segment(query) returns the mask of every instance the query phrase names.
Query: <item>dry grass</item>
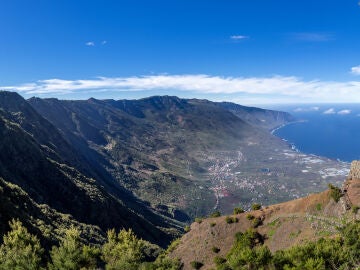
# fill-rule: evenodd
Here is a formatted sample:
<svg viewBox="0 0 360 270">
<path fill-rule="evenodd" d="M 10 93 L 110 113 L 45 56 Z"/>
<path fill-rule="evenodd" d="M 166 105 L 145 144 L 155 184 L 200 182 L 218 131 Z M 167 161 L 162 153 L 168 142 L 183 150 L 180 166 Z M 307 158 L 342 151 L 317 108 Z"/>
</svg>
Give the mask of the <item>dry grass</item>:
<svg viewBox="0 0 360 270">
<path fill-rule="evenodd" d="M 243 232 L 251 227 L 251 221 L 247 219 L 247 215 L 250 214 L 263 220 L 263 224 L 256 229 L 261 233 L 266 236 L 265 244 L 273 251 L 290 247 L 305 241 L 312 240 L 320 237 L 329 236 L 336 234 L 335 228 L 335 224 L 339 222 L 339 217 L 344 214 L 340 203 L 336 203 L 330 198 L 329 191 L 310 195 L 306 197 L 291 201 L 270 206 L 263 209 L 231 216 L 238 219 L 237 223 L 227 224 L 225 216 L 213 218 L 204 219 L 201 224 L 197 223 L 192 223 L 190 232 L 183 236 L 178 247 L 170 256 L 180 258 L 184 264 L 184 269 L 191 269 L 190 261 L 199 261 L 205 264 L 201 269 L 210 269 L 215 267 L 213 260 L 215 256 L 225 256 L 230 249 L 234 242 L 234 236 L 239 231 Z M 213 246 L 217 247 L 221 250 L 217 254 L 212 251 Z"/>
</svg>

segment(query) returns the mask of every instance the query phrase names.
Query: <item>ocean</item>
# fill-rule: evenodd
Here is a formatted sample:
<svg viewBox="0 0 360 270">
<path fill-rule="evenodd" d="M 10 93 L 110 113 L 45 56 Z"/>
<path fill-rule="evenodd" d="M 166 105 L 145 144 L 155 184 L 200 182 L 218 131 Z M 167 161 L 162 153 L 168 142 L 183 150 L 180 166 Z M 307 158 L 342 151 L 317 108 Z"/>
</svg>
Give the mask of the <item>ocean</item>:
<svg viewBox="0 0 360 270">
<path fill-rule="evenodd" d="M 286 111 L 290 113 L 297 118 L 299 122 L 292 123 L 277 129 L 272 133 L 277 136 L 287 141 L 300 151 L 309 154 L 313 154 L 343 161 L 350 162 L 353 160 L 360 159 L 360 104 L 338 104 L 334 105 L 330 104 L 310 105 L 282 106 L 276 107 L 276 109 Z"/>
</svg>

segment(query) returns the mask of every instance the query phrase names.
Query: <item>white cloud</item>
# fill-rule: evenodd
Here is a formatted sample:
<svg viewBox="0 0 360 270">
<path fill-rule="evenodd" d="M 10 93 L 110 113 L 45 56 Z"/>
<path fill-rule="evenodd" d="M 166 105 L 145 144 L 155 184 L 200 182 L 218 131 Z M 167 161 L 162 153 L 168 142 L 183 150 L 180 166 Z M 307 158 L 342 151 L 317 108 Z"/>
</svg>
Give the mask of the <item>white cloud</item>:
<svg viewBox="0 0 360 270">
<path fill-rule="evenodd" d="M 235 40 L 240 40 L 250 38 L 248 36 L 240 35 L 234 35 L 230 36 L 230 39 Z"/>
<path fill-rule="evenodd" d="M 323 112 L 323 114 L 335 114 L 336 113 L 334 109 L 335 108 L 331 108 Z"/>
<path fill-rule="evenodd" d="M 360 75 L 360 65 L 358 66 L 352 67 L 351 69 L 351 73 L 355 75 Z"/>
<path fill-rule="evenodd" d="M 332 34 L 326 33 L 307 32 L 302 32 L 304 33 L 294 33 L 292 34 L 292 38 L 299 41 L 312 42 L 324 42 L 329 41 L 334 39 L 334 37 Z"/>
<path fill-rule="evenodd" d="M 319 111 L 320 109 L 320 107 L 315 106 L 313 107 L 309 107 L 303 108 L 301 107 L 294 109 L 294 112 L 304 112 Z"/>
<path fill-rule="evenodd" d="M 108 41 L 104 40 L 100 43 L 103 45 L 107 44 L 107 42 Z"/>
<path fill-rule="evenodd" d="M 346 115 L 351 113 L 351 110 L 347 109 L 343 109 L 345 110 L 341 110 L 337 112 L 337 114 L 342 115 Z"/>
<path fill-rule="evenodd" d="M 95 46 L 95 43 L 92 41 L 88 41 L 90 42 L 86 42 L 85 45 L 88 46 Z"/>
<path fill-rule="evenodd" d="M 295 77 L 274 76 L 272 77 L 228 77 L 212 76 L 200 74 L 196 75 L 168 75 L 157 75 L 126 77 L 100 77 L 92 79 L 68 80 L 53 78 L 55 79 L 40 80 L 35 82 L 11 86 L 0 86 L 0 89 L 5 90 L 16 91 L 28 95 L 49 95 L 79 93 L 100 92 L 149 91 L 153 91 L 149 94 L 156 94 L 156 91 L 181 91 L 189 93 L 203 94 L 230 95 L 234 98 L 245 97 L 249 100 L 258 100 L 258 102 L 271 103 L 312 103 L 316 102 L 329 103 L 333 102 L 337 103 L 344 102 L 360 102 L 360 81 L 339 82 L 314 80 L 310 81 L 305 81 Z"/>
</svg>

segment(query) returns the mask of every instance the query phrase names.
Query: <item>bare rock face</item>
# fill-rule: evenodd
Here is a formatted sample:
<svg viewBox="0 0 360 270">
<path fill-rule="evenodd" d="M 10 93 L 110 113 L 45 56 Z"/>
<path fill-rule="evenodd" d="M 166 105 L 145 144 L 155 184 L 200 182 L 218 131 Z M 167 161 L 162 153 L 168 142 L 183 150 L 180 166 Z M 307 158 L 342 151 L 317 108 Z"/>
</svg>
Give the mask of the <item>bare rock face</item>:
<svg viewBox="0 0 360 270">
<path fill-rule="evenodd" d="M 360 181 L 360 162 L 359 160 L 357 161 L 352 161 L 349 175 L 348 179 L 351 180 L 356 180 Z"/>
<path fill-rule="evenodd" d="M 347 180 L 344 184 L 344 191 L 346 191 L 347 196 L 350 201 L 352 206 L 360 206 L 360 161 L 353 161 L 351 164 L 350 172 Z"/>
</svg>

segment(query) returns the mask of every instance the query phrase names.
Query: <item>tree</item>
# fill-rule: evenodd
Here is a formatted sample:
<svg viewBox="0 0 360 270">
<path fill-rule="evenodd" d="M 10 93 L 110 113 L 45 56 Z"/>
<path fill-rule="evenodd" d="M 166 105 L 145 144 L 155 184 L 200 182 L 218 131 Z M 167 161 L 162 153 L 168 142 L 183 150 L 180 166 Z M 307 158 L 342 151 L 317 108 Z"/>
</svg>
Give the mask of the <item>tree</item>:
<svg viewBox="0 0 360 270">
<path fill-rule="evenodd" d="M 43 250 L 38 239 L 35 235 L 31 235 L 19 220 L 13 220 L 9 223 L 11 229 L 3 238 L 3 243 L 0 247 L 0 269 L 33 270 L 42 269 L 41 265 Z"/>
<path fill-rule="evenodd" d="M 83 268 L 90 269 L 95 269 L 97 266 L 97 260 L 101 251 L 98 248 L 87 245 L 83 245 L 81 242 L 80 233 L 76 228 L 69 228 L 65 233 L 65 237 L 61 241 L 59 247 L 54 246 L 50 253 L 52 262 L 48 266 L 49 269 L 64 270 L 75 270 Z"/>
<path fill-rule="evenodd" d="M 106 269 L 110 270 L 134 270 L 139 269 L 143 261 L 144 257 L 143 249 L 144 247 L 144 242 L 142 239 L 138 239 L 131 229 L 127 230 L 121 230 L 117 235 L 115 230 L 109 230 L 107 234 L 107 242 L 103 245 L 102 250 L 102 258 L 106 264 Z"/>
</svg>

